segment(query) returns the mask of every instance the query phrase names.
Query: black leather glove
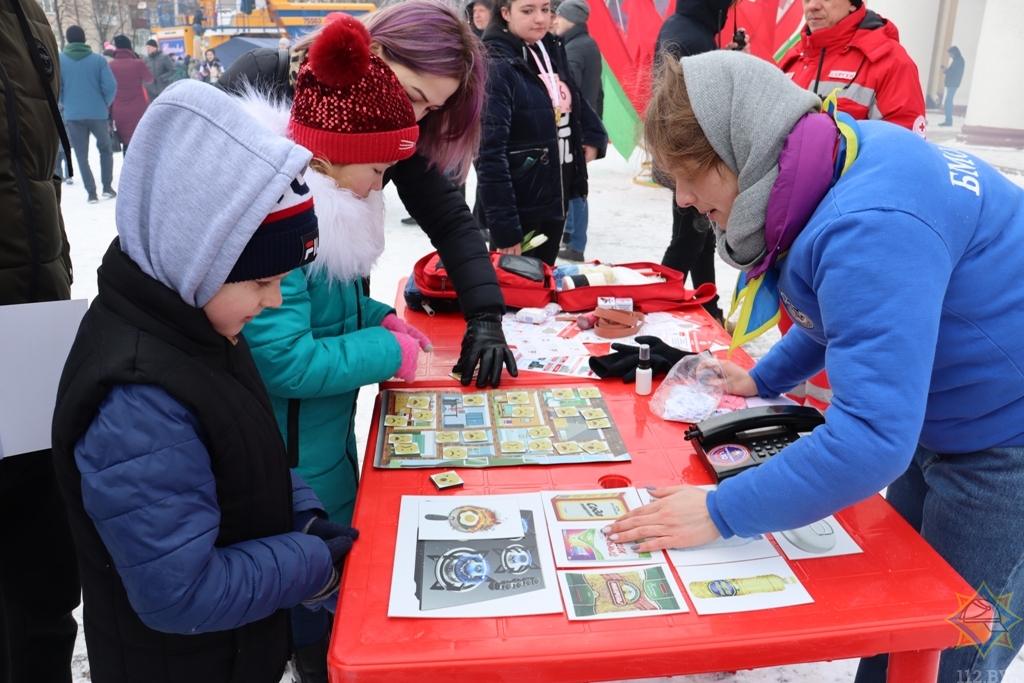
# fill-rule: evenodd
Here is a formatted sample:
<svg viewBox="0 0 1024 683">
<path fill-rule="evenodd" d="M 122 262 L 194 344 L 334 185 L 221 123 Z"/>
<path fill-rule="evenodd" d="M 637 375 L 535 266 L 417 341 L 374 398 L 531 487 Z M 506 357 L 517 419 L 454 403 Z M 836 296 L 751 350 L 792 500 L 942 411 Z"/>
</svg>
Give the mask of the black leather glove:
<svg viewBox="0 0 1024 683">
<path fill-rule="evenodd" d="M 590 359 L 590 367 L 600 378 L 621 376 L 626 384 L 635 382 L 636 371 L 639 361 L 639 346 L 620 343 L 612 343 L 611 347 L 615 353 Z M 650 348 L 652 376 L 656 377 L 667 374 L 671 368 L 683 358 L 694 353 L 676 349 L 655 336 L 639 336 L 634 339 L 639 344 L 647 344 Z"/>
<path fill-rule="evenodd" d="M 503 365 L 507 368 L 510 375 L 516 377 L 518 373 L 514 356 L 507 344 L 501 326 L 501 315 L 497 313 L 482 312 L 471 314 L 467 320 L 467 327 L 462 343 L 460 357 L 452 372 L 461 373 L 461 384 L 468 387 L 479 363 L 476 386 L 481 389 L 489 383 L 495 388 L 499 387 Z"/>
</svg>

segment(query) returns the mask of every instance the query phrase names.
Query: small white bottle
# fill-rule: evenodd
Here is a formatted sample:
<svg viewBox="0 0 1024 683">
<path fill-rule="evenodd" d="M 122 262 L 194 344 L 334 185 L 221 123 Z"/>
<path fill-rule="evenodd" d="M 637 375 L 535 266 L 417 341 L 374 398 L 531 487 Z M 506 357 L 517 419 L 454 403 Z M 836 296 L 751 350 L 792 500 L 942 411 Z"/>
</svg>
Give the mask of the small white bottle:
<svg viewBox="0 0 1024 683">
<path fill-rule="evenodd" d="M 652 373 L 650 359 L 650 347 L 646 344 L 641 344 L 639 348 L 639 360 L 636 372 L 635 390 L 638 395 L 647 395 L 651 394 L 652 388 Z"/>
</svg>

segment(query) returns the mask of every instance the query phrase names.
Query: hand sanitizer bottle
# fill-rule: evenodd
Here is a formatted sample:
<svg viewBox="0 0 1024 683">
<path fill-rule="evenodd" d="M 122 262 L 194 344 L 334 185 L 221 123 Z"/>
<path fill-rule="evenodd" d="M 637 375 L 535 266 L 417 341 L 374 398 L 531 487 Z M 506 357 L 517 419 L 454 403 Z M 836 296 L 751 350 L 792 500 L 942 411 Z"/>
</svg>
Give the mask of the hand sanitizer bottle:
<svg viewBox="0 0 1024 683">
<path fill-rule="evenodd" d="M 646 344 L 641 344 L 639 348 L 639 360 L 636 372 L 636 377 L 635 390 L 638 395 L 647 395 L 651 394 L 652 388 L 652 373 L 650 359 L 650 347 Z"/>
</svg>

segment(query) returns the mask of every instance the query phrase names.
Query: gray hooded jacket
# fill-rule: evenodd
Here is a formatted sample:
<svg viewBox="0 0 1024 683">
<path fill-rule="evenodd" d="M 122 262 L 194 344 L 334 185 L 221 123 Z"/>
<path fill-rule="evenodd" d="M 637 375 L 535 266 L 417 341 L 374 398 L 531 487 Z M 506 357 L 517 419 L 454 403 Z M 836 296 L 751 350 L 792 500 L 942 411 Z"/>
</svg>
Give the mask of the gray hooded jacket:
<svg viewBox="0 0 1024 683">
<path fill-rule="evenodd" d="M 116 222 L 122 250 L 147 274 L 176 291 L 187 304 L 204 307 L 225 282 L 245 246 L 294 178 L 306 168 L 312 156 L 308 150 L 274 133 L 246 114 L 234 99 L 211 85 L 186 80 L 173 83 L 149 108 L 137 128 L 123 166 L 116 210 Z M 181 116 L 184 109 L 193 115 Z"/>
</svg>

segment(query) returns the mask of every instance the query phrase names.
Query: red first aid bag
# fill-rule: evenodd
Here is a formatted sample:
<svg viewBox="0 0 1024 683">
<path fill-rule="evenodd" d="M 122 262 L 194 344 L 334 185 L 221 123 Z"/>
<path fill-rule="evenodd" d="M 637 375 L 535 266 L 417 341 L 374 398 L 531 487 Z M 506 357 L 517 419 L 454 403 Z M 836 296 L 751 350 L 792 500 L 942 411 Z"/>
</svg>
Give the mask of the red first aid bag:
<svg viewBox="0 0 1024 683">
<path fill-rule="evenodd" d="M 506 305 L 511 308 L 542 307 L 554 300 L 555 288 L 551 267 L 534 257 L 491 252 L 491 258 Z M 405 290 L 406 305 L 415 310 L 447 312 L 459 310 L 457 295 L 437 252 L 431 252 L 418 260 Z"/>
<path fill-rule="evenodd" d="M 566 311 L 571 312 L 589 311 L 596 308 L 598 297 L 632 298 L 633 302 L 633 310 L 644 312 L 666 311 L 703 304 L 711 300 L 717 293 L 714 283 L 705 283 L 693 290 L 685 289 L 683 273 L 662 265 L 648 262 L 634 262 L 614 265 L 661 276 L 664 281 L 641 284 L 617 284 L 588 286 L 558 291 L 555 301 Z"/>
</svg>

